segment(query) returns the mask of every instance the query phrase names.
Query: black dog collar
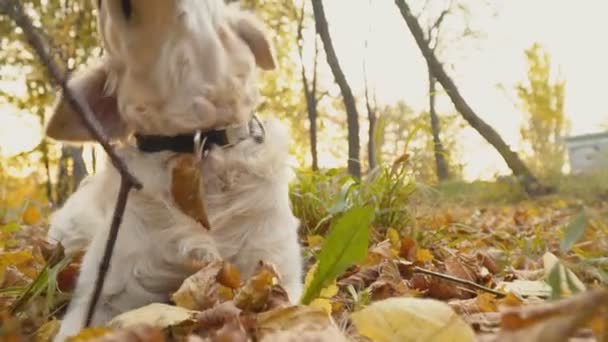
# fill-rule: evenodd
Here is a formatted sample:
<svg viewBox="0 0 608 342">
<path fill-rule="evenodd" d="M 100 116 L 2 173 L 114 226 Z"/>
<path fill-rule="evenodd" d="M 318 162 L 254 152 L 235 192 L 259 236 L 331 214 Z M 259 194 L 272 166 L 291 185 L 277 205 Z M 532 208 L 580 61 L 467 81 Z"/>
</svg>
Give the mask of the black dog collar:
<svg viewBox="0 0 608 342">
<path fill-rule="evenodd" d="M 210 150 L 212 146 L 227 147 L 234 145 L 244 140 L 252 137 L 259 143 L 263 142 L 265 137 L 265 133 L 263 125 L 255 115 L 254 118 L 247 124 L 232 126 L 221 129 L 204 132 L 201 131 L 173 136 L 153 135 L 136 134 L 134 135 L 138 149 L 143 152 L 150 153 L 165 151 L 170 151 L 180 153 L 194 153 L 199 149 L 201 153 Z M 257 124 L 259 128 L 254 127 Z"/>
</svg>

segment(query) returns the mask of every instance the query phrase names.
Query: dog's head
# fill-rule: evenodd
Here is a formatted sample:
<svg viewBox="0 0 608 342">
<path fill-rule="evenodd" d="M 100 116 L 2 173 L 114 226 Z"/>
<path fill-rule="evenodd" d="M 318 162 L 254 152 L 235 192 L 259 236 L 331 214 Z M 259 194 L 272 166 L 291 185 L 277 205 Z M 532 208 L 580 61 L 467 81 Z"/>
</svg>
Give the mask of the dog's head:
<svg viewBox="0 0 608 342">
<path fill-rule="evenodd" d="M 151 134 L 176 134 L 211 128 L 206 126 L 219 122 L 247 119 L 253 109 L 257 95 L 255 81 L 256 65 L 266 70 L 275 68 L 273 48 L 261 24 L 252 15 L 232 6 L 225 6 L 222 0 L 94 0 L 97 6 L 99 31 L 104 49 L 104 56 L 97 64 L 75 75 L 68 83 L 69 88 L 89 104 L 111 138 L 122 138 L 135 131 Z M 68 141 L 91 141 L 91 136 L 67 100 L 61 94 L 46 131 L 50 138 Z M 211 119 L 207 116 L 227 112 L 238 112 L 228 120 Z"/>
</svg>

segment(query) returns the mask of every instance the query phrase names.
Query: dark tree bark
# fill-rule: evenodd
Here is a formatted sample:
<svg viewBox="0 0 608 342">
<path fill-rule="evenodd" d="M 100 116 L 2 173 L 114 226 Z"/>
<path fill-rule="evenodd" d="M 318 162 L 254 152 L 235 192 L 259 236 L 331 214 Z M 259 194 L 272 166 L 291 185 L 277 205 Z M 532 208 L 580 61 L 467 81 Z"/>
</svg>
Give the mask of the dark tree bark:
<svg viewBox="0 0 608 342">
<path fill-rule="evenodd" d="M 63 146 L 61 150 L 61 155 L 58 162 L 57 178 L 57 182 L 55 187 L 56 201 L 57 206 L 62 206 L 69 195 L 70 190 L 69 161 L 69 156 L 65 146 Z"/>
<path fill-rule="evenodd" d="M 539 195 L 549 193 L 552 189 L 542 185 L 519 157 L 492 127 L 480 118 L 468 104 L 460 93 L 457 86 L 445 71 L 442 65 L 428 45 L 424 37 L 424 33 L 417 20 L 404 0 L 395 0 L 395 3 L 399 9 L 405 21 L 417 44 L 429 66 L 430 71 L 445 90 L 452 101 L 455 107 L 467 122 L 475 129 L 498 151 L 514 174 L 520 181 L 527 193 L 531 195 Z"/>
<path fill-rule="evenodd" d="M 68 146 L 68 150 L 70 157 L 72 161 L 72 191 L 78 188 L 78 187 L 81 182 L 88 174 L 84 161 L 83 156 L 83 148 L 74 146 Z"/>
<path fill-rule="evenodd" d="M 430 66 L 428 71 L 429 81 L 429 113 L 431 126 L 431 130 L 433 139 L 434 153 L 436 165 L 436 170 L 438 181 L 441 182 L 448 180 L 450 176 L 445 152 L 440 137 L 440 131 L 441 131 L 439 118 L 437 114 L 435 106 L 436 102 L 436 80 L 431 71 Z"/>
<path fill-rule="evenodd" d="M 377 161 L 375 139 L 375 133 L 377 121 L 376 110 L 375 106 L 372 106 L 370 98 L 369 90 L 369 86 L 367 74 L 367 66 L 365 61 L 363 62 L 364 84 L 365 100 L 369 126 L 368 133 L 368 164 L 370 171 L 375 169 L 377 165 Z M 366 39 L 365 44 L 366 51 L 368 43 Z"/>
<path fill-rule="evenodd" d="M 73 191 L 75 191 L 80 183 L 88 173 L 82 156 L 83 148 L 75 146 L 69 146 L 67 145 L 62 147 L 61 154 L 58 165 L 57 183 L 55 192 L 56 196 L 55 200 L 57 205 L 62 205 Z"/>
<path fill-rule="evenodd" d="M 305 8 L 306 2 L 303 2 L 299 18 L 297 39 L 298 47 L 298 52 L 302 63 L 301 68 L 301 75 L 306 103 L 310 128 L 309 131 L 310 145 L 310 149 L 312 160 L 312 170 L 317 172 L 318 168 L 317 135 L 317 129 L 318 107 L 317 86 L 318 64 L 318 58 L 319 52 L 318 45 L 318 41 L 315 35 L 315 49 L 313 69 L 313 78 L 311 83 L 306 74 L 306 69 L 303 62 L 303 25 L 305 13 Z"/>
<path fill-rule="evenodd" d="M 91 164 L 92 172 L 94 175 L 97 171 L 97 153 L 95 148 L 92 148 L 91 151 Z"/>
<path fill-rule="evenodd" d="M 48 200 L 51 205 L 54 205 L 56 201 L 53 195 L 53 191 L 50 164 L 48 147 L 48 143 L 46 139 L 47 138 L 43 138 L 40 146 L 42 154 L 42 160 L 45 168 L 46 180 L 45 186 L 46 194 Z"/>
<path fill-rule="evenodd" d="M 323 44 L 326 55 L 327 61 L 331 69 L 336 82 L 340 88 L 347 114 L 348 138 L 348 153 L 349 157 L 348 164 L 348 168 L 349 172 L 353 177 L 360 178 L 361 174 L 359 137 L 359 129 L 358 114 L 355 100 L 353 94 L 339 63 L 330 35 L 328 25 L 324 11 L 322 0 L 312 0 L 314 14 L 317 32 L 319 35 Z"/>
</svg>

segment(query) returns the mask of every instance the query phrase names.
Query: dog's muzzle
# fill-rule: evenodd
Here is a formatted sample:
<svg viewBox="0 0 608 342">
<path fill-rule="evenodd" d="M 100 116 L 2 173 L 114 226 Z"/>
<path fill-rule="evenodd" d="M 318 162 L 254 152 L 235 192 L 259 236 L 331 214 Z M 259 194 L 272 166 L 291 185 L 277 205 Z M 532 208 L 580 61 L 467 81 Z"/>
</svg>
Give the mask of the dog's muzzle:
<svg viewBox="0 0 608 342">
<path fill-rule="evenodd" d="M 180 153 L 195 153 L 200 156 L 210 149 L 214 146 L 225 148 L 231 147 L 247 139 L 253 139 L 258 143 L 264 142 L 265 138 L 265 129 L 263 124 L 255 114 L 252 119 L 246 124 L 236 125 L 230 126 L 220 129 L 208 131 L 196 131 L 192 133 L 172 136 L 135 134 L 136 143 L 139 150 L 146 153 L 151 153 L 165 151 L 170 151 Z"/>
</svg>

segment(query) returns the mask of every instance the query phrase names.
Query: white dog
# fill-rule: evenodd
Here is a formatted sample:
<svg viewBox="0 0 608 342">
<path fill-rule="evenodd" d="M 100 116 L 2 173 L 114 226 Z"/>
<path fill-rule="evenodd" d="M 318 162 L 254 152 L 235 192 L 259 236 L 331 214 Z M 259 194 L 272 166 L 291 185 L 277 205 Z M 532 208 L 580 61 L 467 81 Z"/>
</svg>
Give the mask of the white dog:
<svg viewBox="0 0 608 342">
<path fill-rule="evenodd" d="M 256 88 L 256 65 L 264 69 L 274 69 L 275 62 L 271 44 L 258 21 L 252 16 L 235 7 L 224 5 L 222 0 L 98 0 L 99 26 L 105 49 L 105 57 L 99 64 L 72 78 L 68 86 L 88 102 L 111 137 L 121 142 L 117 151 L 143 185 L 142 191 L 131 191 L 104 287 L 93 318 L 93 325 L 103 324 L 116 315 L 152 302 L 167 301 L 169 296 L 192 271 L 188 266 L 191 259 L 210 261 L 220 258 L 235 263 L 244 277 L 251 275 L 260 260 L 275 264 L 292 303 L 299 299 L 302 289 L 302 264 L 297 233 L 299 221 L 293 216 L 288 197 L 287 130 L 276 121 L 258 122 L 251 119 L 258 95 Z M 61 341 L 83 328 L 86 313 L 103 253 L 118 192 L 120 176 L 110 163 L 103 170 L 86 179 L 61 209 L 52 216 L 49 238 L 61 242 L 69 254 L 87 247 L 74 295 L 55 340 Z M 211 229 L 207 230 L 193 218 L 181 211 L 171 196 L 172 169 L 178 156 L 194 152 L 194 135 L 198 131 L 207 138 L 201 166 Z M 64 141 L 90 141 L 90 136 L 67 101 L 62 96 L 47 127 L 47 136 Z"/>
</svg>

